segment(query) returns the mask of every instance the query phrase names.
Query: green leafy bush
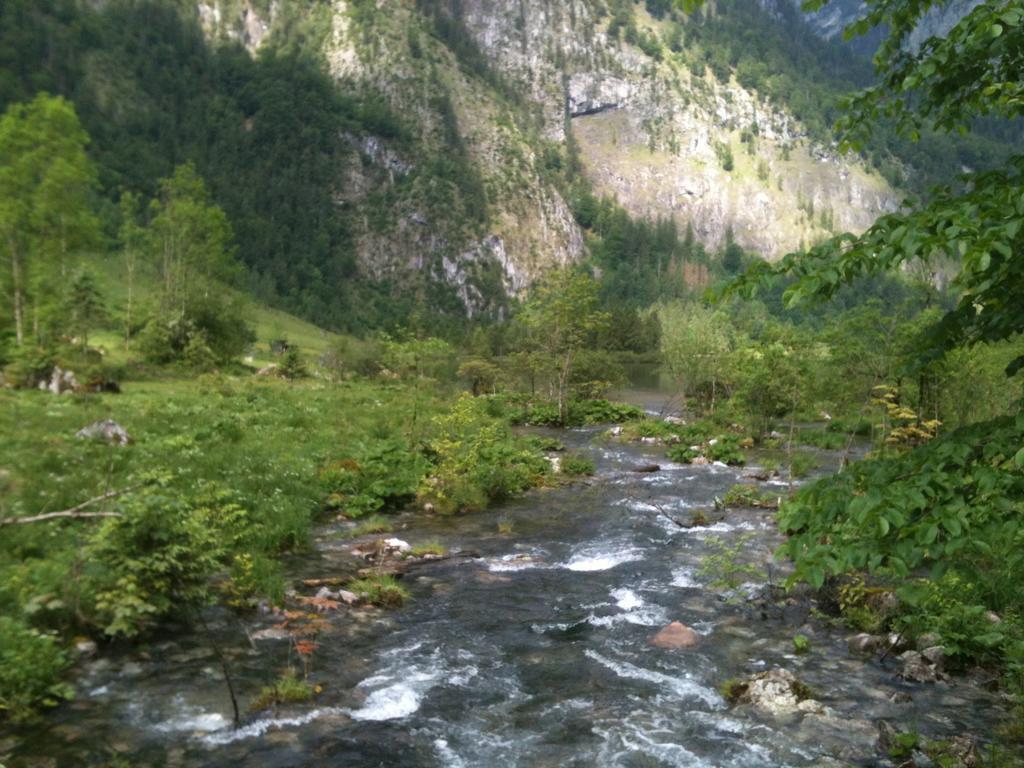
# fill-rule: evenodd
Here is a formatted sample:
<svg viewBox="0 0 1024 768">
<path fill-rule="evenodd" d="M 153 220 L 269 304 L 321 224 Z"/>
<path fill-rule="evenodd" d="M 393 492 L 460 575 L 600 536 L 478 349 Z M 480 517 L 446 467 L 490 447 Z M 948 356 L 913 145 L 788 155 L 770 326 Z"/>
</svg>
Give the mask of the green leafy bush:
<svg viewBox="0 0 1024 768">
<path fill-rule="evenodd" d="M 251 706 L 252 710 L 257 711 L 292 703 L 302 703 L 312 700 L 316 693 L 317 688 L 306 680 L 300 680 L 294 670 L 289 669 L 280 676 L 272 685 L 263 687 Z"/>
<path fill-rule="evenodd" d="M 726 493 L 722 500 L 723 505 L 729 507 L 754 507 L 774 509 L 779 505 L 779 494 L 767 491 L 761 492 L 758 487 L 752 484 L 734 484 Z"/>
<path fill-rule="evenodd" d="M 670 460 L 680 463 L 692 463 L 697 457 L 702 456 L 711 461 L 718 461 L 730 465 L 742 465 L 746 463 L 746 458 L 740 447 L 740 438 L 734 435 L 721 435 L 701 445 L 693 445 L 681 444 L 672 446 L 667 450 L 666 455 Z"/>
<path fill-rule="evenodd" d="M 518 423 L 539 426 L 580 426 L 626 422 L 642 418 L 645 414 L 642 409 L 628 404 L 617 403 L 602 399 L 574 400 L 569 403 L 565 423 L 563 425 L 559 416 L 557 403 L 553 401 L 542 401 L 529 403 L 522 413 L 511 416 L 514 423 Z"/>
<path fill-rule="evenodd" d="M 435 418 L 436 434 L 429 447 L 433 457 L 431 474 L 421 483 L 419 494 L 422 501 L 432 503 L 439 511 L 448 512 L 478 509 L 490 502 L 510 497 L 538 484 L 551 469 L 547 459 L 526 441 L 516 438 L 503 423 L 487 415 L 485 403 L 464 393 L 448 413 Z"/>
<path fill-rule="evenodd" d="M 67 658 L 56 638 L 32 628 L 12 617 L 0 615 L 0 722 L 5 716 L 17 721 L 31 717 L 37 708 L 52 706 L 73 696 L 73 690 L 68 684 L 61 682 L 60 677 L 69 664 Z"/>
<path fill-rule="evenodd" d="M 107 520 L 97 531 L 89 547 L 88 560 L 95 594 L 97 618 L 107 634 L 133 637 L 151 629 L 164 618 L 201 605 L 209 599 L 209 579 L 218 570 L 225 551 L 224 531 L 210 524 L 210 516 L 172 496 L 165 495 L 156 490 L 148 490 L 128 498 L 119 505 L 123 516 Z"/>
<path fill-rule="evenodd" d="M 571 476 L 593 475 L 595 470 L 593 462 L 588 458 L 573 454 L 569 454 L 561 458 L 560 470 L 563 474 Z"/>
<path fill-rule="evenodd" d="M 384 575 L 373 575 L 351 581 L 347 586 L 347 589 L 371 604 L 380 607 L 391 608 L 400 607 L 410 596 L 409 592 L 392 576 Z"/>
<path fill-rule="evenodd" d="M 404 438 L 388 436 L 356 446 L 348 458 L 333 461 L 321 470 L 320 479 L 326 493 L 328 507 L 340 510 L 350 517 L 356 518 L 373 513 L 398 509 L 412 500 L 426 471 L 427 462 L 419 452 L 412 450 Z"/>
</svg>

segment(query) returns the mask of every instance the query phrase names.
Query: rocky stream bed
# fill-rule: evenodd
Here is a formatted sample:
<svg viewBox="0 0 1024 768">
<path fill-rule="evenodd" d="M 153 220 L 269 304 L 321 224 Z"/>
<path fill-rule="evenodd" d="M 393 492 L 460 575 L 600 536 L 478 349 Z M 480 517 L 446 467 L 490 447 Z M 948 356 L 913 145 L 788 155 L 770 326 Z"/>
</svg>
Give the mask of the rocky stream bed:
<svg viewBox="0 0 1024 768">
<path fill-rule="evenodd" d="M 394 535 L 412 544 L 439 541 L 453 557 L 402 565 L 412 599 L 396 611 L 349 604 L 329 585 L 369 564 L 353 547 L 376 539 L 347 539 L 345 523 L 329 525 L 318 532 L 315 552 L 286 564 L 298 598 L 327 598 L 320 615 L 308 676 L 321 690 L 312 702 L 253 713 L 253 699 L 296 655 L 279 613 L 241 617 L 217 610 L 206 616 L 213 639 L 229 662 L 242 711 L 242 727 L 235 728 L 220 661 L 206 635 L 184 632 L 154 638 L 148 645 L 81 660 L 75 701 L 55 711 L 41 724 L 0 733 L 0 760 L 10 768 L 82 766 L 403 766 L 750 766 L 893 765 L 885 752 L 894 731 L 913 731 L 938 740 L 990 732 L 1005 703 L 973 679 L 937 676 L 929 683 L 902 677 L 908 660 L 888 652 L 814 617 L 810 598 L 781 594 L 784 567 L 771 560 L 778 538 L 769 509 L 714 510 L 714 502 L 749 469 L 668 464 L 657 446 L 609 441 L 597 428 L 558 434 L 569 447 L 592 458 L 598 474 L 587 482 L 540 491 L 493 511 L 451 518 L 409 518 Z M 711 586 L 712 576 L 701 571 L 707 555 L 742 541 L 741 561 L 756 565 L 765 575 L 729 589 Z M 747 682 L 734 701 L 723 699 L 722 684 L 730 678 Z M 708 511 L 702 525 L 679 525 L 697 510 Z M 797 654 L 793 639 L 798 633 L 808 638 L 808 652 Z M 821 451 L 822 464 L 835 466 L 839 455 Z M 920 662 L 938 672 L 939 665 L 922 656 Z M 658 471 L 632 471 L 654 462 Z"/>
</svg>

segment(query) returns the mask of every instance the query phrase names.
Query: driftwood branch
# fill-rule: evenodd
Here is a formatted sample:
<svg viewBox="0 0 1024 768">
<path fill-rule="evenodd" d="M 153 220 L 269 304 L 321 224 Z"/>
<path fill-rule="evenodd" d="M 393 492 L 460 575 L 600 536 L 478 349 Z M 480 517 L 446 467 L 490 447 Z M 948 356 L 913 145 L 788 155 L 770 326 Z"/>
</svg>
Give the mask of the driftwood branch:
<svg viewBox="0 0 1024 768">
<path fill-rule="evenodd" d="M 121 517 L 121 513 L 108 511 L 94 512 L 84 511 L 94 505 L 122 495 L 138 488 L 142 484 L 138 484 L 119 490 L 114 490 L 88 500 L 68 509 L 56 512 L 27 516 L 0 518 L 0 527 L 11 525 L 25 524 L 48 521 L 55 519 L 85 519 L 98 518 Z"/>
</svg>

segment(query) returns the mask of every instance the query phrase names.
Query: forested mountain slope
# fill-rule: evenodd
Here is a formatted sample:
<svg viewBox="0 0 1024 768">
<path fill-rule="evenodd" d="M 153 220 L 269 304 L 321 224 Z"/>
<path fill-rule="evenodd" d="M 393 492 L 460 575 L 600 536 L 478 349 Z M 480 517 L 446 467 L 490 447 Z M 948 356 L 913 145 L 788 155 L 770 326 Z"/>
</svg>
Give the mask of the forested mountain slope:
<svg viewBox="0 0 1024 768">
<path fill-rule="evenodd" d="M 328 327 L 358 331 L 395 322 L 412 314 L 497 316 L 547 268 L 587 259 L 589 219 L 580 212 L 598 195 L 610 195 L 633 216 L 672 220 L 679 234 L 689 227 L 710 250 L 724 247 L 728 238 L 769 259 L 844 229 L 861 230 L 900 199 L 889 184 L 914 175 L 882 146 L 867 160 L 839 156 L 830 139 L 834 95 L 868 78 L 867 64 L 816 38 L 791 7 L 767 11 L 749 0 L 729 0 L 689 18 L 666 2 L 506 0 L 317 0 L 299 4 L 260 0 L 107 0 L 10 0 L 0 10 L 0 109 L 45 89 L 73 100 L 99 162 L 110 233 L 116 232 L 115 201 L 123 189 L 149 194 L 182 161 L 193 160 L 230 218 L 254 294 Z M 701 268 L 677 271 L 683 281 L 700 281 Z M 625 258 L 605 248 L 607 259 Z"/>
</svg>

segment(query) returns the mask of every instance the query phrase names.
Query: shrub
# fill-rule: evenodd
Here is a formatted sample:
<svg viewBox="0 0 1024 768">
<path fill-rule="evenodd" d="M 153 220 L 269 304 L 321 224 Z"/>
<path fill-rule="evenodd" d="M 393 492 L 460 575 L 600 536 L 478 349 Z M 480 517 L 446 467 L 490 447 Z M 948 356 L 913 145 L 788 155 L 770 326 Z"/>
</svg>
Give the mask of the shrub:
<svg viewBox="0 0 1024 768">
<path fill-rule="evenodd" d="M 27 345 L 16 349 L 11 356 L 11 362 L 4 368 L 4 378 L 16 387 L 23 388 L 35 387 L 37 382 L 49 376 L 56 362 L 55 353 L 51 350 Z"/>
<path fill-rule="evenodd" d="M 55 705 L 73 695 L 72 687 L 59 679 L 69 664 L 65 654 L 54 637 L 31 628 L 16 619 L 6 616 L 0 616 L 0 719 L 6 716 L 16 721 L 30 718 L 36 709 Z"/>
<path fill-rule="evenodd" d="M 281 375 L 285 378 L 291 380 L 306 378 L 309 374 L 306 365 L 298 348 L 294 345 L 289 345 L 286 351 L 279 370 Z"/>
<path fill-rule="evenodd" d="M 595 470 L 593 462 L 588 458 L 573 454 L 562 457 L 560 466 L 561 472 L 566 475 L 571 476 L 593 475 Z"/>
<path fill-rule="evenodd" d="M 517 439 L 504 424 L 486 414 L 486 406 L 468 394 L 463 394 L 447 414 L 435 418 L 436 435 L 429 445 L 433 458 L 433 472 L 420 486 L 419 495 L 422 500 L 433 504 L 441 512 L 451 512 L 481 508 L 490 502 L 510 497 L 538 484 L 550 470 L 549 463 L 542 453 L 525 441 Z"/>
<path fill-rule="evenodd" d="M 729 465 L 742 465 L 746 463 L 746 458 L 739 446 L 740 438 L 734 435 L 722 435 L 699 446 L 682 444 L 670 447 L 666 453 L 670 460 L 681 463 L 690 463 L 699 456 L 703 456 L 711 461 L 719 461 Z"/>
<path fill-rule="evenodd" d="M 286 704 L 311 701 L 317 692 L 317 687 L 304 680 L 299 679 L 294 670 L 289 669 L 282 674 L 272 685 L 262 688 L 258 696 L 253 702 L 251 707 L 254 711 L 258 711 Z"/>
<path fill-rule="evenodd" d="M 163 495 L 155 491 L 147 491 L 123 502 L 120 506 L 123 516 L 107 520 L 96 533 L 87 551 L 95 588 L 97 617 L 108 635 L 136 636 L 154 627 L 161 619 L 203 604 L 207 600 L 210 577 L 218 570 L 225 543 L 222 532 L 210 525 L 210 519 L 177 498 Z"/>
<path fill-rule="evenodd" d="M 812 454 L 804 452 L 797 452 L 792 455 L 790 463 L 790 470 L 792 478 L 801 478 L 805 477 L 813 470 L 820 466 L 819 460 Z"/>
<path fill-rule="evenodd" d="M 722 500 L 723 505 L 729 507 L 751 507 L 775 509 L 779 504 L 779 498 L 777 494 L 770 492 L 762 492 L 753 484 L 735 484 L 728 490 Z"/>
<path fill-rule="evenodd" d="M 353 528 L 351 535 L 355 537 L 363 536 L 373 534 L 380 534 L 392 532 L 394 528 L 393 523 L 380 515 L 371 515 Z"/>
<path fill-rule="evenodd" d="M 355 446 L 349 458 L 332 461 L 320 470 L 320 480 L 327 495 L 327 504 L 329 508 L 342 510 L 349 517 L 357 518 L 373 513 L 398 509 L 414 499 L 422 477 L 426 474 L 427 462 L 421 454 L 413 450 L 402 437 L 389 436 Z"/>
<path fill-rule="evenodd" d="M 438 542 L 432 541 L 413 546 L 408 554 L 413 557 L 422 557 L 426 555 L 445 556 L 447 549 Z"/>
<path fill-rule="evenodd" d="M 844 433 L 837 431 L 814 429 L 804 429 L 799 431 L 796 441 L 803 445 L 812 446 L 828 450 L 836 450 L 844 448 L 846 444 L 847 438 Z"/>
<path fill-rule="evenodd" d="M 410 596 L 409 592 L 392 576 L 384 575 L 373 575 L 354 580 L 347 585 L 347 589 L 351 591 L 370 604 L 380 607 L 391 608 L 400 607 Z"/>
</svg>

